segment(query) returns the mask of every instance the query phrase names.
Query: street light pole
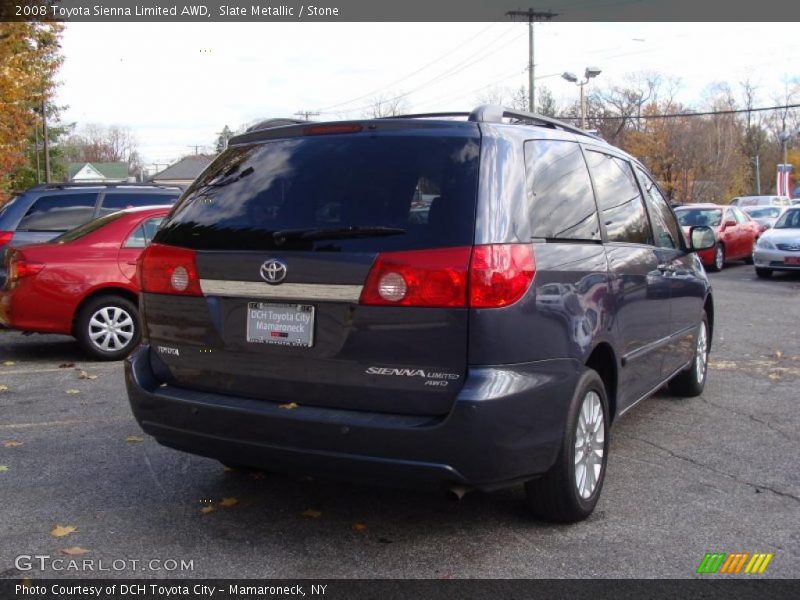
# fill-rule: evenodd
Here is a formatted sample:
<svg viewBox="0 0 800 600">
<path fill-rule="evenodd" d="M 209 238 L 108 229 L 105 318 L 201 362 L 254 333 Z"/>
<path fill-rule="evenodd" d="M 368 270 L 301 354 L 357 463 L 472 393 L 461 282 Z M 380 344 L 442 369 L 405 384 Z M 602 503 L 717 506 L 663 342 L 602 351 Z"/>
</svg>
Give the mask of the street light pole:
<svg viewBox="0 0 800 600">
<path fill-rule="evenodd" d="M 583 80 L 579 81 L 577 76 L 570 72 L 565 72 L 562 74 L 562 78 L 579 86 L 580 90 L 580 101 L 581 123 L 581 128 L 586 130 L 586 124 L 587 110 L 585 92 L 584 88 L 590 79 L 597 77 L 602 71 L 595 67 L 586 67 Z"/>
<path fill-rule="evenodd" d="M 41 106 L 43 125 L 44 162 L 45 164 L 45 182 L 49 184 L 51 181 L 50 160 L 49 153 L 49 142 L 47 122 L 46 111 L 46 106 L 44 96 L 42 96 Z"/>
</svg>

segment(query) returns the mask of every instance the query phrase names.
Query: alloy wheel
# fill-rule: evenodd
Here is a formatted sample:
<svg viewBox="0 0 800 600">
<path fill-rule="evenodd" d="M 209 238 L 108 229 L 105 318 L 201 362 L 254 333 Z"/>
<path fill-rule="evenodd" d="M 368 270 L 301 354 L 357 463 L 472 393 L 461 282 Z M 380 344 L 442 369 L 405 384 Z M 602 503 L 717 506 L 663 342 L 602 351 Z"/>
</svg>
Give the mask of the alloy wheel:
<svg viewBox="0 0 800 600">
<path fill-rule="evenodd" d="M 696 376 L 698 384 L 702 384 L 706 375 L 708 351 L 707 336 L 707 328 L 705 322 L 701 322 L 696 341 L 696 355 L 695 366 Z"/>
<path fill-rule="evenodd" d="M 579 413 L 575 437 L 575 447 L 574 468 L 575 484 L 581 498 L 586 499 L 590 497 L 595 490 L 599 481 L 603 467 L 603 459 L 605 448 L 605 434 L 603 410 L 599 395 L 593 390 L 585 394 Z"/>
</svg>

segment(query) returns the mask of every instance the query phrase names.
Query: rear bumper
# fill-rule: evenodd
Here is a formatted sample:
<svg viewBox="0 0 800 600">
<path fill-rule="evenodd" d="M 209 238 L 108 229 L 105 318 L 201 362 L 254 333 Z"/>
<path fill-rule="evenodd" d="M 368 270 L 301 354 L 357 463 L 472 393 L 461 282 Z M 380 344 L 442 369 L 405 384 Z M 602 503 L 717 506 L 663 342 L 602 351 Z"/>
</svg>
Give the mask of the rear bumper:
<svg viewBox="0 0 800 600">
<path fill-rule="evenodd" d="M 568 405 L 581 367 L 576 361 L 560 360 L 472 369 L 449 414 L 439 417 L 391 414 L 302 406 L 288 410 L 273 402 L 195 391 L 162 384 L 151 369 L 149 346 L 142 345 L 125 362 L 126 383 L 133 413 L 144 431 L 164 445 L 224 462 L 346 479 L 405 484 L 464 484 L 488 490 L 545 473 L 555 460 L 560 447 Z"/>
</svg>

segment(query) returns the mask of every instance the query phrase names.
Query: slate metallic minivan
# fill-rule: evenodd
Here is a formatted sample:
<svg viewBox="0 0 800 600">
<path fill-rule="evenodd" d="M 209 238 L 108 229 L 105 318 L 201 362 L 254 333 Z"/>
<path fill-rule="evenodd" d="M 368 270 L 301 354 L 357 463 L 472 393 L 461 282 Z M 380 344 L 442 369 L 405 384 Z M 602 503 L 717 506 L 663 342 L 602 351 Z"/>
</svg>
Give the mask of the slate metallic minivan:
<svg viewBox="0 0 800 600">
<path fill-rule="evenodd" d="M 126 381 L 133 412 L 144 430 L 163 445 L 236 465 L 337 477 L 491 490 L 524 482 L 529 505 L 538 518 L 573 522 L 591 514 L 601 491 L 609 448 L 609 427 L 615 418 L 668 382 L 674 395 L 695 396 L 703 390 L 714 319 L 711 288 L 695 251 L 713 245 L 713 230 L 695 226 L 686 239 L 656 183 L 639 162 L 597 137 L 554 119 L 482 105 L 473 111 L 358 121 L 264 126 L 235 137 L 178 202 L 139 261 L 144 342 L 126 361 Z"/>
</svg>

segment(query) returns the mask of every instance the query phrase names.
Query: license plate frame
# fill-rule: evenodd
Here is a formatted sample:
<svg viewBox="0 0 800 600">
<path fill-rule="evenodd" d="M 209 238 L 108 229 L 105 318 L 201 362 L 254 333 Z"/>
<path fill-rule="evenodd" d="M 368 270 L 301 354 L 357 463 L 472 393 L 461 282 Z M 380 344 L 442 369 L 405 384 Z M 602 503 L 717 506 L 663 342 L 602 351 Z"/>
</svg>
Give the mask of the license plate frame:
<svg viewBox="0 0 800 600">
<path fill-rule="evenodd" d="M 800 256 L 786 256 L 788 257 L 784 257 L 784 264 L 794 266 L 800 266 Z"/>
<path fill-rule="evenodd" d="M 312 348 L 314 343 L 315 306 L 306 304 L 259 302 L 248 302 L 246 316 L 246 334 L 245 338 L 248 343 L 276 345 L 300 348 Z"/>
</svg>

